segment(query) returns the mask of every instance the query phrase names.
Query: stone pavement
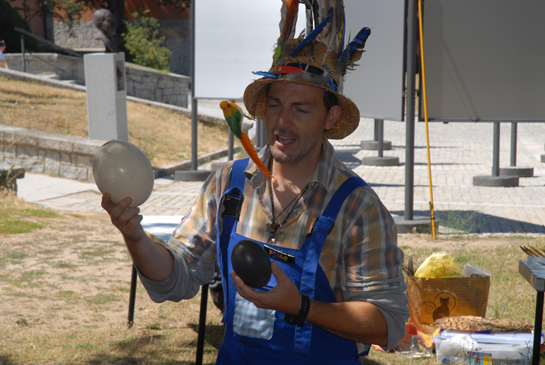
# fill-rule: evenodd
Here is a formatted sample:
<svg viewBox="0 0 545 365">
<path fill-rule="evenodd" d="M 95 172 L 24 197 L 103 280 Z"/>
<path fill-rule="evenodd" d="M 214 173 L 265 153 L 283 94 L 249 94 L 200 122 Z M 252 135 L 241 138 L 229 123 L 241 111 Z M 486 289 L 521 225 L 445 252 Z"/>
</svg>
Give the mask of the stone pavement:
<svg viewBox="0 0 545 365">
<path fill-rule="evenodd" d="M 476 233 L 501 234 L 514 233 L 545 234 L 545 166 L 540 161 L 540 155 L 544 153 L 545 125 L 541 123 L 529 124 L 519 123 L 517 166 L 534 167 L 534 177 L 520 179 L 520 186 L 513 188 L 487 187 L 476 187 L 472 185 L 472 177 L 478 175 L 491 175 L 492 165 L 492 145 L 493 125 L 489 123 L 429 123 L 433 188 L 435 213 L 440 225 Z M 360 158 L 377 155 L 377 151 L 365 151 L 360 149 L 360 141 L 374 139 L 374 122 L 369 119 L 362 119 L 360 126 L 352 135 L 343 140 L 332 142 L 336 149 L 339 159 L 359 174 L 375 191 L 393 215 L 404 216 L 405 148 L 405 124 L 401 122 L 385 121 L 385 139 L 392 141 L 392 150 L 383 151 L 385 156 L 397 156 L 400 160 L 400 166 L 390 167 L 363 166 Z M 51 208 L 79 211 L 101 211 L 99 193 L 94 184 L 27 173 L 25 178 L 18 180 L 19 196 L 28 201 Z M 151 198 L 141 207 L 143 215 L 181 215 L 186 214 L 203 183 L 174 181 L 171 177 L 157 179 Z M 414 215 L 429 217 L 430 213 L 429 203 L 430 199 L 427 160 L 425 124 L 420 122 L 416 126 L 415 141 L 414 195 Z M 510 124 L 505 122 L 502 126 L 500 167 L 509 167 L 510 139 Z"/>
</svg>

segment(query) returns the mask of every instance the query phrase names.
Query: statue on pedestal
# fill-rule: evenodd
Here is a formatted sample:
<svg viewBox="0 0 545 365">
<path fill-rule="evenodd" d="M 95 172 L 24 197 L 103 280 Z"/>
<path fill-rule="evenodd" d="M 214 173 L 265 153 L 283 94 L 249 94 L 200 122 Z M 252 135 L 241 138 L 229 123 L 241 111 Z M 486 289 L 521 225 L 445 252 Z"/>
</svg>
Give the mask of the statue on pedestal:
<svg viewBox="0 0 545 365">
<path fill-rule="evenodd" d="M 106 50 L 104 51 L 107 53 L 117 53 L 117 46 L 113 40 L 113 36 L 116 31 L 116 24 L 115 19 L 113 14 L 110 10 L 106 9 L 99 9 L 94 12 L 93 17 L 93 21 L 95 25 L 98 30 L 98 34 L 95 38 L 103 41 L 105 45 Z"/>
</svg>

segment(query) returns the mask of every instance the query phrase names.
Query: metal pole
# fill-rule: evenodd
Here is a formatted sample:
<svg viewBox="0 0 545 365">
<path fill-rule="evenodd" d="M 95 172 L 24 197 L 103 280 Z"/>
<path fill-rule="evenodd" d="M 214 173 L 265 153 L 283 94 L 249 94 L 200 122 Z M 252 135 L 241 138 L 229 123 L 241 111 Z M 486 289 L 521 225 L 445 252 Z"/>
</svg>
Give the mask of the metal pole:
<svg viewBox="0 0 545 365">
<path fill-rule="evenodd" d="M 262 127 L 260 122 L 259 119 L 256 118 L 254 122 L 255 123 L 256 135 L 256 147 L 258 150 L 262 148 L 263 147 L 263 143 L 261 133 L 261 127 Z"/>
<path fill-rule="evenodd" d="M 378 119 L 374 119 L 374 141 L 378 141 L 379 140 L 378 133 L 378 129 L 377 131 L 378 125 Z"/>
<path fill-rule="evenodd" d="M 23 72 L 26 72 L 26 64 L 25 47 L 25 43 L 24 36 L 25 35 L 21 34 L 21 46 L 22 58 L 23 68 Z"/>
<path fill-rule="evenodd" d="M 414 144 L 415 122 L 415 75 L 416 53 L 416 17 L 415 0 L 408 0 L 408 16 L 407 25 L 408 29 L 407 36 L 407 70 L 406 74 L 407 76 L 406 101 L 407 105 L 406 110 L 406 154 L 405 177 L 405 207 L 404 218 L 406 221 L 413 220 L 414 174 Z"/>
<path fill-rule="evenodd" d="M 534 331 L 533 350 L 532 365 L 539 365 L 540 355 L 540 348 L 542 328 L 543 313 L 544 297 L 544 291 L 537 291 L 536 304 L 536 309 Z"/>
<path fill-rule="evenodd" d="M 228 161 L 230 161 L 234 159 L 234 135 L 230 128 L 228 130 Z M 233 103 L 235 103 L 234 99 L 230 101 Z"/>
<path fill-rule="evenodd" d="M 261 135 L 262 147 L 263 147 L 268 144 L 267 134 L 264 121 L 260 119 L 257 119 L 259 124 L 261 125 Z"/>
<path fill-rule="evenodd" d="M 512 122 L 511 125 L 511 147 L 510 166 L 516 166 L 517 150 L 517 131 L 518 123 L 516 122 Z"/>
<path fill-rule="evenodd" d="M 378 136 L 378 157 L 383 157 L 384 137 L 384 123 L 383 125 L 384 120 L 382 119 L 375 119 L 375 123 Z"/>
<path fill-rule="evenodd" d="M 206 284 L 201 287 L 201 300 L 199 321 L 198 334 L 197 348 L 196 361 L 196 365 L 202 365 L 203 361 L 204 339 L 205 335 L 206 317 L 209 286 L 210 285 Z"/>
<path fill-rule="evenodd" d="M 131 277 L 130 296 L 129 301 L 128 322 L 128 327 L 131 328 L 133 324 L 134 317 L 135 299 L 136 294 L 137 276 L 137 271 L 135 266 L 133 264 Z"/>
<path fill-rule="evenodd" d="M 234 136 L 233 132 L 229 129 L 228 136 L 228 161 L 230 161 L 234 159 Z"/>
<path fill-rule="evenodd" d="M 193 0 L 191 6 L 192 13 L 191 26 L 191 50 L 192 54 L 191 69 L 191 128 L 191 136 L 192 140 L 191 149 L 191 170 L 198 170 L 198 151 L 197 147 L 198 133 L 198 101 L 195 96 L 195 46 L 196 42 L 195 35 L 195 6 L 196 0 Z"/>
<path fill-rule="evenodd" d="M 493 157 L 492 176 L 499 176 L 499 171 L 500 149 L 500 122 L 494 122 L 493 143 Z"/>
</svg>

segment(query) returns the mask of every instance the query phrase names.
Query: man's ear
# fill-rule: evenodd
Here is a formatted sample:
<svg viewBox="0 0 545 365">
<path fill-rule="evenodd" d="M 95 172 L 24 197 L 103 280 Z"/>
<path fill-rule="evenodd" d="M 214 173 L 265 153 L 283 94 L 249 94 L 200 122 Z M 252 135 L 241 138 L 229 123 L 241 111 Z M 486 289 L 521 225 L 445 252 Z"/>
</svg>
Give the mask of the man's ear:
<svg viewBox="0 0 545 365">
<path fill-rule="evenodd" d="M 327 118 L 326 122 L 325 127 L 326 130 L 330 130 L 341 116 L 342 110 L 340 106 L 339 105 L 335 105 L 330 108 L 330 109 L 326 117 Z"/>
</svg>

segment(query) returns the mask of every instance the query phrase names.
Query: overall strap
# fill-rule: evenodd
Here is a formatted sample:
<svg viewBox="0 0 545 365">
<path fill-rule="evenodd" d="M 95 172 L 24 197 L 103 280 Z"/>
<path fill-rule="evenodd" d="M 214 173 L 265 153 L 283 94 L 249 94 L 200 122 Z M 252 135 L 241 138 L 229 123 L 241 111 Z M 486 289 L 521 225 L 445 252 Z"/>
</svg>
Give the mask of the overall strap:
<svg viewBox="0 0 545 365">
<path fill-rule="evenodd" d="M 228 248 L 230 236 L 232 231 L 236 230 L 236 225 L 238 220 L 241 207 L 244 199 L 243 195 L 245 179 L 244 172 L 248 164 L 249 159 L 236 160 L 233 165 L 229 185 L 223 195 L 218 206 L 216 221 L 216 243 L 217 261 L 221 268 L 222 278 L 222 284 L 226 297 L 228 297 L 229 291 L 227 283 L 228 281 Z M 223 320 L 225 320 L 228 311 L 225 309 Z"/>
<path fill-rule="evenodd" d="M 249 162 L 249 158 L 234 161 L 231 174 L 229 188 L 237 187 L 242 194 L 244 187 L 245 183 L 245 179 L 244 172 Z"/>
<path fill-rule="evenodd" d="M 356 188 L 367 185 L 361 177 L 355 176 L 346 180 L 338 189 L 334 194 L 325 210 L 319 218 L 313 230 L 311 238 L 306 240 L 302 250 L 306 250 L 306 256 L 301 277 L 300 293 L 310 296 L 310 299 L 315 299 L 316 284 L 316 277 L 318 269 L 320 255 L 326 239 L 334 224 L 339 211 L 346 199 Z M 310 342 L 312 326 L 307 323 L 304 327 L 296 327 L 295 344 L 295 352 L 308 353 L 310 349 Z"/>
</svg>

